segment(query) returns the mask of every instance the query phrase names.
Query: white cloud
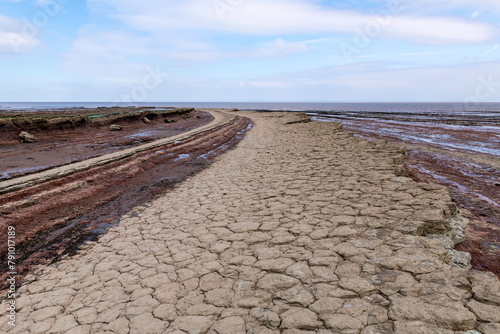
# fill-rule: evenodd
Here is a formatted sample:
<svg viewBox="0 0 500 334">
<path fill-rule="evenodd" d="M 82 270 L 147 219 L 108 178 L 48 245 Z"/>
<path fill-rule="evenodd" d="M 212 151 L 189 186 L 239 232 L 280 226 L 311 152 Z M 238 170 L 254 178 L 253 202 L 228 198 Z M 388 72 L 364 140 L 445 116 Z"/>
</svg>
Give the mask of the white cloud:
<svg viewBox="0 0 500 334">
<path fill-rule="evenodd" d="M 247 80 L 190 79 L 180 75 L 173 75 L 166 77 L 164 82 L 158 89 L 148 92 L 147 101 L 316 101 L 339 101 L 343 102 L 358 101 L 362 102 L 381 101 L 397 102 L 402 101 L 427 102 L 442 101 L 463 102 L 474 95 L 484 80 L 492 79 L 496 83 L 500 82 L 500 61 L 485 63 L 464 63 L 451 66 L 436 66 L 405 68 L 406 63 L 397 64 L 386 62 L 357 63 L 349 65 L 325 67 L 309 71 L 290 72 L 277 75 L 257 77 Z M 62 82 L 40 87 L 29 82 L 19 87 L 5 86 L 0 91 L 0 100 L 7 100 L 14 96 L 24 99 L 27 88 L 34 100 L 103 101 L 117 99 L 124 93 L 129 93 L 134 85 L 101 82 L 91 84 Z M 494 93 L 482 102 L 495 101 L 500 100 L 500 89 L 496 84 Z"/>
<path fill-rule="evenodd" d="M 473 1 L 467 0 L 398 0 L 408 11 L 431 12 L 435 13 L 441 11 L 451 11 L 464 8 L 471 9 L 478 13 L 491 10 L 498 12 L 500 12 L 500 2 L 493 0 L 477 0 Z M 395 0 L 384 0 L 382 1 L 390 2 Z"/>
<path fill-rule="evenodd" d="M 495 46 L 490 49 L 486 52 L 488 54 L 494 51 L 500 47 L 500 44 L 496 44 Z"/>
<path fill-rule="evenodd" d="M 168 64 L 168 68 L 191 67 L 194 78 L 198 64 L 230 58 L 278 57 L 296 53 L 306 52 L 321 44 L 335 43 L 342 38 L 351 41 L 359 30 L 374 22 L 380 22 L 381 18 L 361 12 L 335 10 L 321 5 L 315 0 L 254 0 L 238 1 L 220 0 L 233 5 L 222 17 L 214 7 L 215 0 L 86 0 L 93 15 L 102 16 L 108 22 L 83 27 L 69 51 L 62 56 L 64 69 L 89 76 L 95 79 L 118 83 L 131 83 L 140 81 L 144 65 Z M 385 23 L 376 38 L 393 39 L 439 45 L 480 43 L 490 41 L 497 33 L 497 29 L 490 25 L 476 21 L 447 16 L 423 15 L 411 15 L 411 10 L 385 18 Z M 297 42 L 291 41 L 299 36 L 312 35 L 313 39 Z M 331 54 L 338 52 L 338 45 L 332 45 Z M 240 42 L 236 40 L 241 36 L 246 41 Z M 226 41 L 215 46 L 222 38 Z"/>
<path fill-rule="evenodd" d="M 78 37 L 74 42 L 70 51 L 62 55 L 62 68 L 74 71 L 101 80 L 118 83 L 130 83 L 139 82 L 145 74 L 145 64 L 135 61 L 129 60 L 137 57 L 146 58 L 152 56 L 155 50 L 151 49 L 147 46 L 149 41 L 130 33 L 116 30 L 102 31 L 96 26 L 88 25 L 81 30 Z"/>
<path fill-rule="evenodd" d="M 440 101 L 463 102 L 475 94 L 481 82 L 481 78 L 489 78 L 492 73 L 500 73 L 500 62 L 481 64 L 482 63 L 462 64 L 454 66 L 403 68 L 394 68 L 394 63 L 372 63 L 319 68 L 315 70 L 285 73 L 278 75 L 260 77 L 244 81 L 188 79 L 180 76 L 170 76 L 160 88 L 150 93 L 148 101 L 300 101 L 339 101 L 343 102 L 356 101 L 387 101 L 392 102 L 403 101 L 426 102 Z M 121 86 L 102 86 L 101 96 L 119 96 Z M 497 101 L 500 97 L 500 88 L 482 102 Z M 500 77 L 494 76 L 494 82 L 500 82 Z M 93 100 L 90 95 L 87 100 Z"/>
<path fill-rule="evenodd" d="M 490 78 L 496 83 L 500 82 L 500 76 L 492 76 L 492 73 L 500 73 L 500 62 L 459 64 L 454 66 L 405 67 L 405 62 L 396 67 L 394 62 L 371 62 L 321 68 L 309 71 L 293 72 L 261 77 L 247 83 L 247 87 L 283 88 L 272 90 L 276 100 L 291 100 L 287 97 L 297 96 L 304 101 L 310 100 L 323 101 L 445 101 L 462 102 L 474 94 L 484 78 Z M 484 102 L 491 101 L 497 101 L 500 97 L 500 89 L 496 89 Z"/>
<path fill-rule="evenodd" d="M 257 54 L 265 56 L 270 56 L 288 54 L 306 51 L 308 47 L 304 43 L 298 42 L 288 42 L 280 38 L 279 38 L 270 43 L 265 43 L 257 50 Z"/>
<path fill-rule="evenodd" d="M 93 7 L 105 6 L 114 8 L 116 12 L 112 17 L 144 31 L 163 31 L 201 29 L 251 35 L 281 35 L 301 33 L 336 33 L 351 34 L 374 19 L 373 15 L 364 14 L 351 11 L 341 11 L 322 6 L 311 0 L 279 0 L 269 1 L 263 0 L 243 1 L 221 17 L 214 7 L 214 0 L 175 0 L 167 2 L 158 0 L 133 1 L 129 0 L 89 0 L 89 5 Z M 394 15 L 389 25 L 384 29 L 387 37 L 433 44 L 476 43 L 487 41 L 496 35 L 497 30 L 490 25 L 451 17 L 428 17 L 414 16 L 407 12 L 403 15 Z"/>
<path fill-rule="evenodd" d="M 2 15 L 0 15 L 0 53 L 9 54 L 19 54 L 27 51 L 39 44 L 38 40 L 33 35 L 32 31 L 28 29 L 22 22 Z"/>
</svg>

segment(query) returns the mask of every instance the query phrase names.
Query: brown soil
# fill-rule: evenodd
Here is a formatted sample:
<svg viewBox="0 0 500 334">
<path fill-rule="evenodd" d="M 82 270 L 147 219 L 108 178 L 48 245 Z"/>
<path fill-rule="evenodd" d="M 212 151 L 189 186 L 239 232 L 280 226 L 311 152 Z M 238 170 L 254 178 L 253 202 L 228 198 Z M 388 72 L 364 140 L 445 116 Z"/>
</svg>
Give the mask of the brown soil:
<svg viewBox="0 0 500 334">
<path fill-rule="evenodd" d="M 16 230 L 17 268 L 21 279 L 33 266 L 57 261 L 63 254 L 75 252 L 83 240 L 96 238 L 108 228 L 118 223 L 120 216 L 137 206 L 144 205 L 154 197 L 170 189 L 177 183 L 208 166 L 214 157 L 231 148 L 240 140 L 250 123 L 249 119 L 238 117 L 230 124 L 196 136 L 182 142 L 144 152 L 123 160 L 4 195 L 0 200 L 0 206 L 9 207 L 0 216 L 1 223 L 0 228 L 3 236 L 7 226 L 14 226 Z M 206 123 L 211 118 L 200 112 L 201 118 L 194 117 L 183 123 L 182 127 L 168 130 L 174 134 Z M 0 255 L 5 256 L 6 246 L 3 242 L 0 247 Z M 143 129 L 143 124 L 136 131 Z M 120 136 L 127 133 L 120 131 Z M 80 147 L 85 147 L 83 140 Z M 91 150 L 83 150 L 86 154 Z M 4 274 L 0 278 L 4 282 Z M 87 139 L 93 138 L 90 134 Z"/>
<path fill-rule="evenodd" d="M 158 139 L 173 136 L 209 123 L 213 118 L 208 112 L 196 111 L 159 115 L 151 112 L 131 113 L 135 118 L 125 117 L 121 114 L 112 115 L 111 119 L 103 119 L 96 123 L 89 121 L 78 125 L 47 129 L 37 128 L 24 129 L 36 137 L 36 143 L 19 143 L 18 135 L 22 129 L 14 127 L 0 131 L 0 181 L 14 177 L 110 153 L 119 150 L 135 146 Z M 109 123 L 120 125 L 124 127 L 122 131 L 109 132 Z M 147 124 L 143 120 L 147 116 L 151 123 Z M 176 122 L 165 123 L 165 119 Z M 94 115 L 99 111 L 94 110 Z"/>
</svg>

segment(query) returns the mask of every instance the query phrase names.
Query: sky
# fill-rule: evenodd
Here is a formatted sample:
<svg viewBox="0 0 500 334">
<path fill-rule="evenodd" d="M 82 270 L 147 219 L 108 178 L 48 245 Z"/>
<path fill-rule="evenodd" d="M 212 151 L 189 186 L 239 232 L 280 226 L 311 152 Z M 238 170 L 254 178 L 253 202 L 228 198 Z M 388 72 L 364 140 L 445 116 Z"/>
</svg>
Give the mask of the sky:
<svg viewBox="0 0 500 334">
<path fill-rule="evenodd" d="M 0 0 L 0 102 L 274 102 L 500 102 L 500 1 L 486 0 L 351 0 L 345 1 L 323 0 Z"/>
</svg>

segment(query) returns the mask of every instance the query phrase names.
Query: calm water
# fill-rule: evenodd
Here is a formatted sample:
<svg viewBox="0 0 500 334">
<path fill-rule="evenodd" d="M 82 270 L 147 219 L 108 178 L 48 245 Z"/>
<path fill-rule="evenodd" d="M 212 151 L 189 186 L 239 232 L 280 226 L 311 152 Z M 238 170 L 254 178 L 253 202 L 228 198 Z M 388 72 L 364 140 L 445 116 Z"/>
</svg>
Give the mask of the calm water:
<svg viewBox="0 0 500 334">
<path fill-rule="evenodd" d="M 460 103 L 267 103 L 261 102 L 257 103 L 219 102 L 143 102 L 132 103 L 100 102 L 17 102 L 13 103 L 5 102 L 0 102 L 0 110 L 16 110 L 70 108 L 89 108 L 119 106 L 136 106 L 173 107 L 221 108 L 233 108 L 257 110 L 276 110 L 299 111 L 326 111 L 351 112 L 358 113 L 363 112 L 376 113 L 380 112 L 387 113 L 433 113 L 456 114 L 483 114 L 500 115 L 500 103 L 482 103 L 475 105 L 467 105 Z"/>
</svg>

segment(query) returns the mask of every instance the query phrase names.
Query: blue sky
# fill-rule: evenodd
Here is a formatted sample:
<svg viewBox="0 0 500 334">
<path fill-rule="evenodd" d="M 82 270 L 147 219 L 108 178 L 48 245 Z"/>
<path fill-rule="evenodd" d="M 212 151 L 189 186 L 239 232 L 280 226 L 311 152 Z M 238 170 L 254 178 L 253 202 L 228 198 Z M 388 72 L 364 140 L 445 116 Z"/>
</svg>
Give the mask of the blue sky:
<svg viewBox="0 0 500 334">
<path fill-rule="evenodd" d="M 246 101 L 337 102 L 408 101 L 412 102 L 463 101 L 489 102 L 500 101 L 500 1 L 484 0 L 358 0 L 342 1 L 320 0 L 10 0 L 0 0 L 0 101 L 109 101 L 113 102 L 178 101 Z"/>
</svg>

